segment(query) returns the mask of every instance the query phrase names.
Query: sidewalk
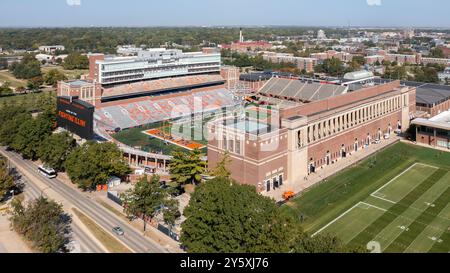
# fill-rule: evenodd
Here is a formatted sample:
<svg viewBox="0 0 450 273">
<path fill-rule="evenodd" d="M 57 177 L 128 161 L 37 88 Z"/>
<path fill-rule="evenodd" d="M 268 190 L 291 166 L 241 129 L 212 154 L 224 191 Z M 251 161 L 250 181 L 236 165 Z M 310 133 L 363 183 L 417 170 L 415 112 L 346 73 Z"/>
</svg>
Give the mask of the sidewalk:
<svg viewBox="0 0 450 273">
<path fill-rule="evenodd" d="M 10 229 L 10 223 L 8 219 L 10 216 L 5 213 L 0 212 L 0 253 L 33 253 L 29 246 L 27 245 L 22 237 L 14 231 Z"/>
<path fill-rule="evenodd" d="M 390 146 L 396 142 L 400 141 L 400 137 L 396 135 L 391 135 L 390 139 L 385 140 L 381 140 L 380 144 L 372 144 L 367 148 L 352 153 L 345 158 L 340 159 L 336 162 L 328 166 L 324 166 L 317 169 L 315 173 L 309 175 L 303 179 L 294 183 L 283 184 L 280 188 L 263 193 L 264 196 L 268 196 L 274 198 L 277 202 L 284 201 L 282 197 L 283 193 L 287 191 L 293 191 L 297 195 L 302 192 L 311 188 L 311 187 L 323 182 L 327 181 L 327 178 L 334 175 L 339 172 L 355 164 L 386 147 Z"/>
<path fill-rule="evenodd" d="M 166 235 L 149 224 L 147 224 L 146 229 L 145 236 L 149 237 L 172 253 L 183 253 L 184 251 L 180 248 L 180 244 Z M 106 192 L 99 192 L 98 194 L 92 195 L 92 199 L 98 202 L 103 206 L 102 202 L 107 204 L 115 210 L 114 214 L 121 214 L 125 219 L 126 215 L 123 212 L 123 207 L 109 199 L 106 195 Z M 143 233 L 144 224 L 141 218 L 128 223 L 134 227 L 142 231 Z M 109 207 L 105 209 L 110 209 Z"/>
</svg>

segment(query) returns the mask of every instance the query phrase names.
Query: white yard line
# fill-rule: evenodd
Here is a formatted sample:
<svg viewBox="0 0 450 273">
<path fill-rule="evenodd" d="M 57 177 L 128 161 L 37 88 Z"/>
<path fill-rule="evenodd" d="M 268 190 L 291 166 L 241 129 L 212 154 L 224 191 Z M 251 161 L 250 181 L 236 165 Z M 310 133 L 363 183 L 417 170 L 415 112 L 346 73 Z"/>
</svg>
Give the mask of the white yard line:
<svg viewBox="0 0 450 273">
<path fill-rule="evenodd" d="M 313 237 L 331 225 L 338 220 L 344 216 L 356 207 L 362 203 L 363 202 L 359 202 L 352 207 L 343 213 L 326 225 L 317 231 L 313 234 L 310 236 Z"/>
<path fill-rule="evenodd" d="M 370 207 L 372 207 L 385 212 L 388 210 L 375 206 L 365 202 L 360 202 L 360 204 L 364 204 Z"/>
<path fill-rule="evenodd" d="M 372 193 L 371 194 L 372 197 L 380 199 L 388 202 L 394 204 L 398 203 L 383 197 L 377 196 L 378 193 L 379 195 L 379 191 L 380 191 L 392 183 L 407 172 L 417 165 L 421 165 L 427 167 L 433 168 L 436 169 L 440 169 L 437 167 L 421 163 L 415 163 L 408 168 L 392 179 L 388 182 Z"/>
</svg>

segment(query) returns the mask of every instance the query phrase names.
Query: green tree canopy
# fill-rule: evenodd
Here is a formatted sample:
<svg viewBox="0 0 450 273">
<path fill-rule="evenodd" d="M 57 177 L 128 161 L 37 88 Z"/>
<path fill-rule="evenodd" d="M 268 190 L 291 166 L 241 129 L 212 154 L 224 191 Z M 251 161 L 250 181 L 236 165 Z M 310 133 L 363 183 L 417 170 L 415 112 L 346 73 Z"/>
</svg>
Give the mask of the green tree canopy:
<svg viewBox="0 0 450 273">
<path fill-rule="evenodd" d="M 139 180 L 133 188 L 128 190 L 120 196 L 124 206 L 124 212 L 129 216 L 140 216 L 144 219 L 146 217 L 153 218 L 159 213 L 163 213 L 164 217 L 168 214 L 164 219 L 166 219 L 169 225 L 173 225 L 176 218 L 176 213 L 178 210 L 178 201 L 172 199 L 167 189 L 160 188 L 160 177 L 154 174 L 149 182 L 146 175 Z"/>
<path fill-rule="evenodd" d="M 122 177 L 130 173 L 130 169 L 126 162 L 123 161 L 122 153 L 119 149 L 116 144 L 110 142 L 100 143 L 90 141 L 85 143 L 81 146 L 73 150 L 67 158 L 65 168 L 72 182 L 77 184 L 81 189 L 92 189 L 97 185 L 102 184 L 106 184 L 108 179 L 113 176 Z"/>
<path fill-rule="evenodd" d="M 342 76 L 342 75 L 344 71 L 343 63 L 339 59 L 332 57 L 334 58 L 324 60 L 322 64 L 317 65 L 314 69 L 315 69 L 315 72 L 321 73 L 325 73 L 331 76 Z"/>
<path fill-rule="evenodd" d="M 61 205 L 55 202 L 42 197 L 30 202 L 26 208 L 19 201 L 13 202 L 13 208 L 12 217 L 10 218 L 12 226 L 16 232 L 22 235 L 28 240 L 32 242 L 34 248 L 45 253 L 65 252 L 66 250 L 65 245 L 68 243 L 69 239 L 67 235 L 70 231 L 71 218 L 63 210 Z"/>
<path fill-rule="evenodd" d="M 52 122 L 48 117 L 40 114 L 37 118 L 31 118 L 24 121 L 19 127 L 17 133 L 12 141 L 11 146 L 14 150 L 21 153 L 24 158 L 37 159 L 38 155 L 38 150 L 42 141 L 48 136 L 52 133 L 53 126 Z"/>
<path fill-rule="evenodd" d="M 38 151 L 38 155 L 41 160 L 47 165 L 57 171 L 64 171 L 65 163 L 68 156 L 73 150 L 76 146 L 76 141 L 66 132 L 62 132 L 64 133 L 52 134 L 43 140 L 39 147 Z"/>
<path fill-rule="evenodd" d="M 24 107 L 17 104 L 9 104 L 1 108 L 0 114 L 0 144 L 7 146 L 11 146 L 12 143 L 19 129 L 20 125 L 26 121 L 32 119 L 31 115 Z"/>
<path fill-rule="evenodd" d="M 226 178 L 215 178 L 198 186 L 191 198 L 189 204 L 184 210 L 184 214 L 187 218 L 182 225 L 181 243 L 186 247 L 188 252 L 246 253 L 289 252 L 296 228 L 288 218 L 279 213 L 278 207 L 273 200 L 257 193 L 254 187 L 247 185 L 239 185 Z"/>
<path fill-rule="evenodd" d="M 23 57 L 22 61 L 19 63 L 15 63 L 10 66 L 10 70 L 16 78 L 23 79 L 30 79 L 32 78 L 41 76 L 40 63 L 35 57 L 33 54 L 30 54 L 26 53 Z"/>
<path fill-rule="evenodd" d="M 231 173 L 228 168 L 231 161 L 230 156 L 228 151 L 226 151 L 223 155 L 221 160 L 217 163 L 216 167 L 212 170 L 211 175 L 215 177 L 220 177 L 229 179 L 230 177 L 231 179 Z"/>
<path fill-rule="evenodd" d="M 11 176 L 7 167 L 5 159 L 1 158 L 0 159 L 0 201 L 4 198 L 6 194 L 15 188 L 15 185 L 13 176 Z"/>
<path fill-rule="evenodd" d="M 57 82 L 60 81 L 67 80 L 67 78 L 60 70 L 56 69 L 50 69 L 44 76 L 44 82 L 49 85 L 51 85 L 54 87 L 56 87 L 57 86 Z"/>
<path fill-rule="evenodd" d="M 89 67 L 89 61 L 86 55 L 83 55 L 78 52 L 73 52 L 68 55 L 65 59 L 63 63 L 64 70 L 65 69 L 69 70 L 80 69 L 88 69 Z"/>
<path fill-rule="evenodd" d="M 200 150 L 196 149 L 187 153 L 179 150 L 174 151 L 172 155 L 173 157 L 169 165 L 169 169 L 171 176 L 172 181 L 182 185 L 189 183 L 195 184 L 201 182 L 201 175 L 205 172 L 206 162 L 202 160 L 202 154 Z"/>
</svg>

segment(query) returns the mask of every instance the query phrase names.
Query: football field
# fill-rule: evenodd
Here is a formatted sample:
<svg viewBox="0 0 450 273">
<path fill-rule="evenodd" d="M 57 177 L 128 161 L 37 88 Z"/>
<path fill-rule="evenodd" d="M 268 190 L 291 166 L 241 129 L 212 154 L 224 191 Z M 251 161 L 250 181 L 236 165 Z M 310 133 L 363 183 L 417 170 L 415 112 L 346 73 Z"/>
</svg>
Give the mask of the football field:
<svg viewBox="0 0 450 273">
<path fill-rule="evenodd" d="M 434 252 L 446 253 L 450 251 L 450 172 L 434 166 L 420 163 L 414 163 L 398 175 L 384 184 L 373 192 L 369 196 L 338 216 L 330 222 L 322 227 L 313 234 L 335 234 L 349 246 L 372 246 L 375 251 L 400 253 L 399 252 L 415 253 Z"/>
</svg>

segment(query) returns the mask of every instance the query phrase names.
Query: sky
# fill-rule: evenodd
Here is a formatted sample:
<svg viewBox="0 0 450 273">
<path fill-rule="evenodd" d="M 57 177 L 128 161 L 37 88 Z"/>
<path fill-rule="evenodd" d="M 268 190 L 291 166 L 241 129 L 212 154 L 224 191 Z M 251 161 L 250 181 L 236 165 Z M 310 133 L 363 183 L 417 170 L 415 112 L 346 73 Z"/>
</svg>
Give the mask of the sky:
<svg viewBox="0 0 450 273">
<path fill-rule="evenodd" d="M 450 28 L 450 0 L 445 0 L 1 0 L 0 7 L 0 27 L 49 27 L 84 26 L 237 26 L 272 26 L 276 25 L 305 26 L 345 26 L 388 27 L 439 27 Z"/>
</svg>

